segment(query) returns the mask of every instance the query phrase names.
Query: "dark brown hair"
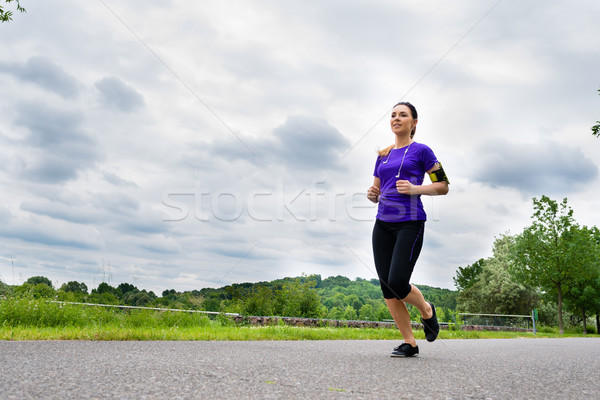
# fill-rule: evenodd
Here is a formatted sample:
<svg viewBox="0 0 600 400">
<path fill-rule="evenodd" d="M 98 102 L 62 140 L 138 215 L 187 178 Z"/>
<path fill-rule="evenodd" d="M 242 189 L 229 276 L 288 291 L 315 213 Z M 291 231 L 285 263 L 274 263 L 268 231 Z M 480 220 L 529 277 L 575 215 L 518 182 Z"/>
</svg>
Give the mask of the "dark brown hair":
<svg viewBox="0 0 600 400">
<path fill-rule="evenodd" d="M 412 118 L 416 120 L 418 119 L 418 114 L 416 108 L 409 102 L 398 102 L 392 107 L 394 108 L 397 106 L 402 105 L 406 106 L 410 111 Z M 382 157 L 387 156 L 391 150 L 395 146 L 393 143 L 392 145 L 378 151 L 379 156 Z M 416 132 L 416 127 L 414 127 L 410 135 L 411 139 L 413 138 Z"/>
</svg>

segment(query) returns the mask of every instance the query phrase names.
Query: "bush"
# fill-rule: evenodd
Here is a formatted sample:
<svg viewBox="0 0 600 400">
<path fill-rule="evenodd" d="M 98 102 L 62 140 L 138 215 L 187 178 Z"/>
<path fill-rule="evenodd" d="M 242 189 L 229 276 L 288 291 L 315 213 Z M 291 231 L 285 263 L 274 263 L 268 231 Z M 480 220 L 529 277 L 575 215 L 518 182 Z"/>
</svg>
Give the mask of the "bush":
<svg viewBox="0 0 600 400">
<path fill-rule="evenodd" d="M 199 313 L 179 312 L 164 312 L 158 313 L 154 312 L 156 320 L 158 325 L 164 327 L 193 327 L 206 326 L 210 324 L 210 320 L 208 316 Z"/>
<path fill-rule="evenodd" d="M 596 333 L 596 329 L 592 326 L 588 325 L 586 327 L 586 332 L 589 334 L 594 334 Z"/>
<path fill-rule="evenodd" d="M 558 326 L 558 306 L 556 302 L 552 301 L 541 301 L 538 306 L 538 315 L 539 323 L 544 325 L 553 326 Z"/>
<path fill-rule="evenodd" d="M 8 296 L 12 294 L 12 290 L 11 287 L 0 280 L 0 298 L 6 296 Z"/>
<path fill-rule="evenodd" d="M 272 289 L 262 286 L 258 286 L 254 292 L 243 301 L 243 314 L 255 316 L 269 316 L 274 315 L 274 295 Z"/>
<path fill-rule="evenodd" d="M 54 289 L 50 286 L 44 283 L 39 283 L 37 284 L 31 288 L 31 295 L 35 298 L 37 299 L 42 298 L 46 298 L 46 299 L 54 297 L 56 293 Z"/>
<path fill-rule="evenodd" d="M 114 320 L 114 317 L 110 316 L 107 310 L 97 310 L 70 305 L 66 305 L 40 300 L 24 298 L 19 299 L 13 298 L 0 303 L 0 324 L 12 326 L 51 327 L 68 326 L 87 326 L 96 321 L 106 322 L 110 320 Z"/>
<path fill-rule="evenodd" d="M 111 325 L 117 325 L 123 327 L 147 327 L 151 328 L 172 327 L 188 327 L 205 326 L 210 323 L 210 319 L 205 315 L 197 313 L 175 312 L 159 312 L 151 310 L 139 310 L 123 311 L 117 308 L 111 308 L 63 304 L 33 299 L 13 299 L 0 302 L 0 325 L 9 326 L 42 327 L 61 327 L 72 326 L 81 327 Z"/>
<path fill-rule="evenodd" d="M 206 311 L 217 312 L 222 311 L 221 302 L 219 299 L 215 298 L 208 298 L 204 300 L 203 300 L 201 305 L 202 309 L 202 310 Z"/>
</svg>

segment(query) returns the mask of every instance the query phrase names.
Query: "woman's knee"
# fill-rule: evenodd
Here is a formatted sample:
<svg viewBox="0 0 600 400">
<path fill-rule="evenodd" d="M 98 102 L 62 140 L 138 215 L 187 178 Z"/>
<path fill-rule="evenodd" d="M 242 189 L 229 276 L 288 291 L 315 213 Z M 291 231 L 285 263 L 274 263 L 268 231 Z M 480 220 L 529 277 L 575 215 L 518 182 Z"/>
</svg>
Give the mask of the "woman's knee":
<svg viewBox="0 0 600 400">
<path fill-rule="evenodd" d="M 395 284 L 382 284 L 381 288 L 385 299 L 395 298 L 401 300 L 407 297 L 411 291 L 411 287 L 410 283 L 406 282 L 398 282 Z"/>
<path fill-rule="evenodd" d="M 405 282 L 400 282 L 397 289 L 397 294 L 399 299 L 405 299 L 410 293 L 412 288 L 409 282 L 407 281 Z"/>
</svg>

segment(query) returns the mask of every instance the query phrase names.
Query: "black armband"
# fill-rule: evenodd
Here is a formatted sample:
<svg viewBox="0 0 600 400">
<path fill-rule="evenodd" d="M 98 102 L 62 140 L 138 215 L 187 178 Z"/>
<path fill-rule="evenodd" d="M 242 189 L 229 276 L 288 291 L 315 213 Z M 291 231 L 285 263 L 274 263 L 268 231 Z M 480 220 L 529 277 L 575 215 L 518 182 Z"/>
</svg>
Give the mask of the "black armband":
<svg viewBox="0 0 600 400">
<path fill-rule="evenodd" d="M 450 183 L 445 173 L 441 164 L 440 162 L 439 167 L 439 169 L 429 174 L 430 180 L 431 178 L 432 183 L 439 182 L 446 182 L 447 184 L 451 184 Z"/>
</svg>

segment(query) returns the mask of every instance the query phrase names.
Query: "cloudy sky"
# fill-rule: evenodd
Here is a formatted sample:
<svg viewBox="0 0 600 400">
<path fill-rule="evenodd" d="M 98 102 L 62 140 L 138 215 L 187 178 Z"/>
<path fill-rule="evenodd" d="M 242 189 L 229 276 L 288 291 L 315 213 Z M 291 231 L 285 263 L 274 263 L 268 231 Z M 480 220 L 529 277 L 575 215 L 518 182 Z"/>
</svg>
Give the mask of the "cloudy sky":
<svg viewBox="0 0 600 400">
<path fill-rule="evenodd" d="M 370 239 L 376 209 L 364 196 L 371 183 L 377 149 L 394 142 L 389 126 L 389 110 L 398 100 L 410 100 L 420 112 L 416 140 L 430 145 L 442 163 L 452 184 L 449 196 L 423 199 L 429 218 L 424 248 L 412 282 L 451 289 L 456 269 L 491 255 L 494 237 L 507 232 L 517 234 L 530 223 L 533 197 L 567 198 L 579 224 L 600 225 L 598 205 L 600 142 L 589 130 L 600 117 L 600 2 L 592 0 L 562 2 L 502 0 L 478 1 L 259 1 L 129 1 L 21 0 L 28 13 L 15 13 L 13 22 L 0 24 L 0 200 L 0 280 L 15 285 L 34 275 L 45 275 L 58 285 L 72 280 L 83 281 L 91 288 L 106 280 L 115 286 L 124 281 L 160 294 L 165 289 L 187 290 L 269 280 L 304 274 L 375 278 Z"/>
</svg>

